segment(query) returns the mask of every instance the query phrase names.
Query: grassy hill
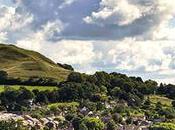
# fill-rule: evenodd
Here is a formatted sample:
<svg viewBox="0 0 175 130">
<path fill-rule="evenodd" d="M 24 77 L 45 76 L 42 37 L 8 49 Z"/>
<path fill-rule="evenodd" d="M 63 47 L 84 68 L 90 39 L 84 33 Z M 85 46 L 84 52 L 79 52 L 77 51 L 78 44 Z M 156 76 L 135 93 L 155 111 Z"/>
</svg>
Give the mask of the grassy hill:
<svg viewBox="0 0 175 130">
<path fill-rule="evenodd" d="M 10 77 L 14 78 L 27 79 L 31 77 L 36 77 L 49 78 L 60 81 L 65 80 L 70 72 L 70 71 L 63 68 L 59 66 L 49 59 L 37 52 L 27 50 L 19 48 L 13 45 L 8 45 L 0 44 L 0 70 L 3 70 L 7 72 L 9 76 Z"/>
</svg>

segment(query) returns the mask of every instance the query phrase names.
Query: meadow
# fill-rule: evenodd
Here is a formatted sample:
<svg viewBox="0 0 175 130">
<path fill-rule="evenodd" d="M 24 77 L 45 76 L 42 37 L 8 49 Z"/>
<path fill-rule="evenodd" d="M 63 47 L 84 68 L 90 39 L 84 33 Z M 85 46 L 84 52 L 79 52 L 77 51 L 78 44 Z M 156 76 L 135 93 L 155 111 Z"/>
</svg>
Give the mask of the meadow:
<svg viewBox="0 0 175 130">
<path fill-rule="evenodd" d="M 151 95 L 149 96 L 148 96 L 152 104 L 155 104 L 159 102 L 165 107 L 172 107 L 172 99 L 167 98 L 167 97 L 156 95 Z"/>
<path fill-rule="evenodd" d="M 31 91 L 35 89 L 39 90 L 40 91 L 47 91 L 45 90 L 51 91 L 59 89 L 57 88 L 59 87 L 47 86 L 24 86 L 16 85 L 12 85 L 8 86 L 0 85 L 0 92 L 2 92 L 6 89 L 4 88 L 7 87 L 17 90 L 21 88 L 19 87 L 24 87 Z"/>
</svg>

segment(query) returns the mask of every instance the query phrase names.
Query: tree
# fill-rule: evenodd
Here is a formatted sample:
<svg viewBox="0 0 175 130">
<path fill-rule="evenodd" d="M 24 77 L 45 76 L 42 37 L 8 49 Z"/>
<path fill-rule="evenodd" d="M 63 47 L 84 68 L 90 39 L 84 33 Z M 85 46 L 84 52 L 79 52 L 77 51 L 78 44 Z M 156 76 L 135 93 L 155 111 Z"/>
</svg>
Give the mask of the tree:
<svg viewBox="0 0 175 130">
<path fill-rule="evenodd" d="M 145 101 L 143 107 L 145 109 L 146 109 L 150 108 L 151 104 L 151 102 L 149 98 L 149 96 Z"/>
<path fill-rule="evenodd" d="M 88 130 L 87 126 L 83 123 L 81 123 L 79 127 L 79 130 Z"/>
<path fill-rule="evenodd" d="M 3 84 L 4 84 L 7 79 L 8 75 L 7 72 L 6 72 L 2 70 L 0 70 L 0 83 Z"/>
<path fill-rule="evenodd" d="M 20 105 L 17 105 L 17 108 L 21 108 L 19 107 L 22 106 L 29 108 L 31 107 L 30 104 L 31 106 L 30 99 L 31 101 L 34 97 L 34 94 L 29 90 L 24 87 L 21 87 L 18 92 L 19 93 L 16 99 L 16 102 Z"/>
<path fill-rule="evenodd" d="M 46 91 L 41 91 L 36 95 L 35 100 L 36 102 L 43 103 L 48 103 L 48 100 L 46 92 L 47 93 Z"/>
<path fill-rule="evenodd" d="M 16 100 L 18 96 L 19 93 L 17 93 L 19 92 L 11 89 L 5 89 L 5 91 L 0 94 L 1 104 L 2 105 L 9 111 L 13 111 L 16 104 Z"/>
<path fill-rule="evenodd" d="M 71 65 L 65 64 L 57 63 L 57 65 L 65 69 L 69 70 L 74 71 L 74 69 Z"/>
<path fill-rule="evenodd" d="M 89 130 L 100 130 L 104 129 L 104 123 L 99 119 L 90 117 L 86 117 L 83 119 L 83 123 L 85 124 L 88 129 Z"/>
<path fill-rule="evenodd" d="M 173 102 L 172 100 L 172 105 L 175 109 L 175 100 Z"/>
<path fill-rule="evenodd" d="M 121 115 L 121 114 L 116 113 L 112 115 L 112 117 L 116 124 L 117 123 L 121 123 L 123 120 L 122 116 Z"/>
<path fill-rule="evenodd" d="M 0 121 L 0 130 L 27 130 L 29 129 L 23 126 L 21 121 L 18 121 L 16 122 L 12 120 L 8 121 Z"/>
<path fill-rule="evenodd" d="M 162 103 L 161 102 L 157 102 L 156 104 L 156 108 L 155 108 L 157 111 L 162 109 Z"/>
<path fill-rule="evenodd" d="M 115 87 L 114 90 L 113 88 L 111 93 L 113 94 L 111 95 L 117 98 L 119 98 L 122 92 L 122 91 L 119 87 Z"/>
<path fill-rule="evenodd" d="M 20 94 L 18 96 L 18 100 L 26 100 L 33 99 L 34 95 L 32 92 L 24 87 L 20 87 L 19 92 L 20 90 Z"/>
<path fill-rule="evenodd" d="M 82 119 L 79 117 L 75 117 L 72 122 L 72 124 L 75 130 L 79 130 L 81 122 Z M 81 129 L 80 128 L 80 130 L 81 130 Z"/>
<path fill-rule="evenodd" d="M 77 99 L 82 97 L 79 97 L 78 88 L 78 84 L 70 82 L 70 83 L 65 84 L 61 87 L 59 91 L 60 99 L 62 101 L 73 101 Z"/>
<path fill-rule="evenodd" d="M 108 122 L 107 125 L 107 130 L 116 130 L 116 127 L 118 126 L 116 126 L 114 121 L 112 120 Z"/>
<path fill-rule="evenodd" d="M 102 85 L 107 87 L 107 89 L 110 85 L 110 83 L 111 77 L 110 79 L 110 74 L 107 73 L 102 71 L 103 72 L 96 72 L 94 75 L 97 79 L 96 85 L 101 86 L 102 86 Z"/>
<path fill-rule="evenodd" d="M 146 94 L 155 94 L 158 84 L 156 81 L 151 80 L 147 80 L 146 82 L 145 80 L 145 84 L 146 84 L 144 88 L 143 89 L 143 93 Z"/>
<path fill-rule="evenodd" d="M 133 122 L 132 118 L 129 117 L 126 121 L 127 124 L 132 124 Z"/>
<path fill-rule="evenodd" d="M 150 127 L 150 130 L 175 130 L 175 124 L 171 123 L 158 123 Z"/>
<path fill-rule="evenodd" d="M 67 81 L 72 82 L 81 83 L 83 80 L 82 74 L 81 74 L 77 72 L 74 72 L 70 73 L 67 79 Z"/>
</svg>

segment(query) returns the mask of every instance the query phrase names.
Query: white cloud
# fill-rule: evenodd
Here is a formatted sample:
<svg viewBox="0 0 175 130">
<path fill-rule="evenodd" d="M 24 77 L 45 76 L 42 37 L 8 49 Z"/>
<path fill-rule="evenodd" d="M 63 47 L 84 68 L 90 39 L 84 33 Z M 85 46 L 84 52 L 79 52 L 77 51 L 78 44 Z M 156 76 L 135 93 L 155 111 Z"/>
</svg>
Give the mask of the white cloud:
<svg viewBox="0 0 175 130">
<path fill-rule="evenodd" d="M 175 40 L 174 33 L 175 35 L 175 27 L 169 25 L 169 21 L 165 21 L 167 22 L 162 22 L 157 28 L 156 27 L 154 31 L 153 29 L 152 35 L 153 33 L 153 38 L 154 40 L 159 39 L 174 40 Z"/>
<path fill-rule="evenodd" d="M 22 37 L 22 36 L 27 34 L 27 32 L 22 30 L 29 30 L 30 26 L 30 25 L 33 21 L 33 15 L 30 14 L 22 11 L 20 12 L 16 7 L 12 7 L 3 5 L 0 5 L 0 42 L 4 43 L 15 42 L 16 39 L 15 38 L 19 33 L 20 32 L 21 32 L 19 36 Z M 13 42 L 12 40 L 13 38 Z"/>
<path fill-rule="evenodd" d="M 110 49 L 108 51 L 106 58 L 110 57 L 111 63 L 116 65 L 116 69 L 123 70 L 121 69 L 131 71 L 136 70 L 148 72 L 160 71 L 164 70 L 169 69 L 169 65 L 172 59 L 169 55 L 165 54 L 164 50 L 167 46 L 171 46 L 173 42 L 165 41 L 138 41 L 131 39 L 124 39 L 126 40 L 116 42 L 114 46 Z"/>
<path fill-rule="evenodd" d="M 51 47 L 52 49 L 52 51 L 50 53 L 50 57 L 56 61 L 70 64 L 75 65 L 83 66 L 84 65 L 90 65 L 95 59 L 95 54 L 93 50 L 93 45 L 89 40 L 88 42 L 76 40 L 62 40 L 56 43 Z"/>
<path fill-rule="evenodd" d="M 3 32 L 0 32 L 0 42 L 3 43 L 7 40 L 7 33 Z"/>
<path fill-rule="evenodd" d="M 64 2 L 58 7 L 61 9 L 62 9 L 68 6 L 77 1 L 78 0 L 64 0 Z"/>
<path fill-rule="evenodd" d="M 41 47 L 47 43 L 48 42 L 50 42 L 47 40 L 51 40 L 54 36 L 55 32 L 60 33 L 64 28 L 64 24 L 63 26 L 62 22 L 57 20 L 57 21 L 52 22 L 48 22 L 45 26 L 42 26 L 42 29 L 36 32 L 29 33 L 26 37 L 17 41 L 17 46 L 18 46 L 28 49 L 38 51 L 40 51 Z"/>
<path fill-rule="evenodd" d="M 107 24 L 115 24 L 120 26 L 121 25 L 125 25 L 130 24 L 136 20 L 147 15 L 158 15 L 162 16 L 166 15 L 166 19 L 170 19 L 175 14 L 175 10 L 174 8 L 175 4 L 171 2 L 173 1 L 167 0 L 154 0 L 156 1 L 146 0 L 140 1 L 136 0 L 132 1 L 133 0 L 102 0 L 100 4 L 101 6 L 98 12 L 92 12 L 92 15 L 84 18 L 84 21 L 88 23 Z"/>
<path fill-rule="evenodd" d="M 16 12 L 16 8 L 12 7 L 2 6 L 0 8 L 0 31 L 15 31 L 20 29 L 31 23 L 33 20 L 33 16 L 29 14 L 24 14 Z"/>
<path fill-rule="evenodd" d="M 127 36 L 127 32 L 131 32 L 134 38 L 135 37 L 141 39 L 145 39 L 149 40 L 151 39 L 155 40 L 159 39 L 169 39 L 174 40 L 174 28 L 170 27 L 169 23 L 175 16 L 175 3 L 170 0 L 141 0 L 143 1 L 137 0 L 102 0 L 100 4 L 100 7 L 98 11 L 92 12 L 90 16 L 88 16 L 83 19 L 86 23 L 90 24 L 94 24 L 108 28 L 112 25 L 113 29 L 114 28 L 116 27 L 116 31 L 119 27 L 126 27 L 119 30 L 117 30 L 121 33 L 118 35 L 121 35 L 123 30 L 125 30 L 125 36 L 122 37 L 126 38 Z M 135 33 L 136 30 L 141 33 L 138 35 L 134 35 L 136 32 Z"/>
<path fill-rule="evenodd" d="M 12 17 L 15 13 L 15 8 L 2 6 L 1 8 L 0 6 L 0 31 L 1 31 L 9 27 L 11 23 L 10 22 L 10 21 Z"/>
<path fill-rule="evenodd" d="M 84 21 L 88 23 L 106 24 L 111 24 L 124 25 L 132 23 L 132 22 L 141 17 L 142 13 L 140 9 L 135 5 L 129 3 L 128 0 L 102 0 L 100 5 L 102 6 L 98 12 L 94 12 L 93 11 L 92 16 L 87 16 L 89 17 L 84 18 Z"/>
</svg>

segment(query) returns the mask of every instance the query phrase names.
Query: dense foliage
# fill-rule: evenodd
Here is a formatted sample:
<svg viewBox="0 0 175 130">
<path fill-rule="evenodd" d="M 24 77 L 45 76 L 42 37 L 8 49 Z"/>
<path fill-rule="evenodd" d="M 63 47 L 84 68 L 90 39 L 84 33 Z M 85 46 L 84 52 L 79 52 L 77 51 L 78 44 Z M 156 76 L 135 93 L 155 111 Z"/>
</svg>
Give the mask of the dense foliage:
<svg viewBox="0 0 175 130">
<path fill-rule="evenodd" d="M 22 125 L 22 122 L 18 121 L 16 122 L 12 120 L 13 121 L 0 121 L 0 130 L 28 130 L 28 128 Z"/>
<path fill-rule="evenodd" d="M 152 130 L 175 130 L 175 124 L 169 123 L 159 123 L 154 125 L 149 129 Z"/>
<path fill-rule="evenodd" d="M 0 100 L 1 110 L 5 110 L 11 112 L 23 112 L 28 111 L 32 112 L 32 117 L 39 118 L 44 116 L 53 114 L 56 115 L 65 112 L 64 115 L 65 120 L 60 124 L 59 128 L 67 128 L 68 124 L 71 123 L 75 130 L 115 130 L 120 124 L 125 125 L 138 124 L 138 120 L 135 120 L 135 115 L 137 118 L 144 116 L 148 120 L 156 123 L 149 129 L 156 130 L 160 129 L 165 130 L 173 130 L 173 123 L 157 124 L 155 120 L 161 120 L 161 122 L 172 122 L 175 118 L 175 96 L 174 98 L 175 90 L 175 85 L 170 85 L 162 84 L 158 85 L 158 83 L 152 80 L 143 81 L 140 77 L 129 77 L 123 74 L 117 73 L 96 72 L 95 74 L 91 75 L 82 74 L 77 72 L 72 72 L 68 77 L 66 81 L 55 84 L 59 88 L 51 91 L 48 90 L 42 91 L 35 89 L 31 91 L 24 87 L 22 87 L 19 89 L 14 89 L 9 86 L 4 88 L 6 89 L 0 94 Z M 40 79 L 36 80 L 32 79 L 28 81 L 18 81 L 23 84 L 38 85 L 54 85 L 55 82 Z M 0 71 L 0 82 L 2 83 L 11 81 L 7 77 L 7 75 L 4 71 Z M 152 101 L 152 97 L 165 97 L 156 102 Z M 43 109 L 39 108 L 33 110 L 33 106 L 38 106 L 47 107 Z M 80 111 L 85 108 L 86 108 L 88 112 L 82 112 Z M 166 102 L 167 99 L 169 102 L 164 104 L 163 100 Z M 97 113 L 92 115 L 87 113 L 91 113 Z"/>
<path fill-rule="evenodd" d="M 115 100 L 115 99 L 122 100 L 126 101 L 129 106 L 141 106 L 143 102 L 145 93 L 146 94 L 153 94 L 155 90 L 156 92 L 157 87 L 157 83 L 154 81 L 150 80 L 143 82 L 142 78 L 136 77 L 128 77 L 125 75 L 117 73 L 113 73 L 109 74 L 104 72 L 98 72 L 93 75 L 89 75 L 81 74 L 76 72 L 72 72 L 68 77 L 66 82 L 62 82 L 58 85 L 60 89 L 53 92 L 47 91 L 42 91 L 40 92 L 36 90 L 33 90 L 33 92 L 29 91 L 24 88 L 22 88 L 19 90 L 15 90 L 8 88 L 2 93 L 0 94 L 1 104 L 3 106 L 8 109 L 9 108 L 12 110 L 16 110 L 16 106 L 19 110 L 21 110 L 21 106 L 26 108 L 26 104 L 28 104 L 24 102 L 33 98 L 35 103 L 48 103 L 61 102 L 74 101 L 87 100 L 87 99 L 93 102 L 103 102 L 111 98 Z M 24 84 L 37 85 L 45 84 L 45 85 L 53 83 L 51 81 L 46 82 L 41 79 L 33 81 L 32 78 L 30 81 L 26 81 L 22 83 Z M 5 72 L 2 71 L 0 77 L 1 75 L 2 82 L 7 77 Z"/>
</svg>

